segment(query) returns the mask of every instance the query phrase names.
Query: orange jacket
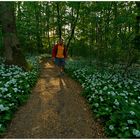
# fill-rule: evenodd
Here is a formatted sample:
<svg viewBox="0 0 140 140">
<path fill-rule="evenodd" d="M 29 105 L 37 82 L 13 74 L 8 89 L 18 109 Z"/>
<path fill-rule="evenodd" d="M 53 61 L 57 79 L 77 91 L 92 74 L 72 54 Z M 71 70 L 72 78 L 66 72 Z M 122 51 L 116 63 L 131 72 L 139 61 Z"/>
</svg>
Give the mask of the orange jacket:
<svg viewBox="0 0 140 140">
<path fill-rule="evenodd" d="M 55 57 L 57 57 L 58 50 L 58 48 L 60 44 L 56 44 L 56 46 L 55 44 L 52 50 L 52 55 L 53 59 Z M 65 56 L 63 58 L 67 58 L 66 48 L 64 44 L 63 56 Z M 62 58 L 63 57 L 59 57 L 58 55 L 58 58 Z"/>
</svg>

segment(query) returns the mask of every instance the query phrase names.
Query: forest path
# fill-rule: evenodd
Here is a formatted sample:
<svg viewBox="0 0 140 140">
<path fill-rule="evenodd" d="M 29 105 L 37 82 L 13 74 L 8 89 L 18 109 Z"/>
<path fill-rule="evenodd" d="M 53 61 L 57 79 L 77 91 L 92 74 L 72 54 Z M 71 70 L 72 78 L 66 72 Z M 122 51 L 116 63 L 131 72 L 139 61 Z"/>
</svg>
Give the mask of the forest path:
<svg viewBox="0 0 140 140">
<path fill-rule="evenodd" d="M 105 138 L 103 128 L 97 121 L 93 119 L 93 116 L 84 98 L 79 94 L 82 90 L 79 84 L 70 78 L 66 76 L 60 77 L 57 76 L 58 72 L 54 65 L 49 61 L 47 61 L 42 63 L 41 75 L 38 81 L 31 94 L 30 98 L 27 103 L 18 110 L 15 116 L 10 125 L 9 129 L 4 138 Z"/>
</svg>

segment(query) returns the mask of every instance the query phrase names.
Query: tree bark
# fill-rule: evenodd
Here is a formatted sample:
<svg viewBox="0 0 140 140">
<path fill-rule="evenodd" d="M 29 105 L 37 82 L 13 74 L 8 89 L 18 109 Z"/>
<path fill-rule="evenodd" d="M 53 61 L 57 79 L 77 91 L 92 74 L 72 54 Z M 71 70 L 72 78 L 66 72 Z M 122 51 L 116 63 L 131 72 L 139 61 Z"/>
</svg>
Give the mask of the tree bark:
<svg viewBox="0 0 140 140">
<path fill-rule="evenodd" d="M 114 8 L 113 12 L 114 16 L 114 22 L 115 20 L 114 27 L 114 40 L 117 40 L 117 36 L 118 26 L 116 22 L 117 17 L 118 15 L 118 11 L 117 2 L 114 2 L 113 4 Z"/>
<path fill-rule="evenodd" d="M 36 27 L 36 35 L 37 45 L 37 49 L 38 53 L 42 51 L 41 50 L 43 47 L 42 40 L 40 36 L 41 36 L 40 29 L 40 24 L 39 26 L 41 16 L 40 11 L 41 10 L 38 10 L 40 5 L 37 5 L 39 4 L 35 2 L 34 5 L 35 13 Z"/>
<path fill-rule="evenodd" d="M 71 30 L 71 34 L 69 38 L 68 42 L 66 46 L 67 47 L 67 51 L 68 51 L 70 43 L 74 35 L 75 29 L 79 15 L 80 7 L 80 2 L 78 3 L 77 14 L 73 24 L 73 27 L 71 27 L 72 29 Z"/>
<path fill-rule="evenodd" d="M 56 2 L 57 8 L 57 15 L 58 29 L 58 34 L 60 40 L 62 37 L 62 26 L 60 14 L 60 2 Z"/>
<path fill-rule="evenodd" d="M 50 11 L 49 6 L 47 1 L 46 6 L 46 18 L 47 24 L 46 22 L 47 26 L 47 34 L 48 40 L 49 48 L 51 48 L 50 37 L 49 33 L 50 29 Z"/>
<path fill-rule="evenodd" d="M 0 19 L 1 18 L 2 29 L 3 39 L 4 48 L 5 50 L 6 64 L 15 64 L 21 66 L 25 69 L 27 70 L 27 63 L 23 54 L 22 53 L 20 46 L 20 44 L 16 34 L 16 27 L 14 11 L 14 2 L 1 2 L 0 5 L 1 15 Z"/>
<path fill-rule="evenodd" d="M 18 15 L 17 14 L 18 21 L 21 21 L 21 4 L 20 0 L 17 4 L 18 12 L 17 11 Z"/>
<path fill-rule="evenodd" d="M 134 41 L 135 49 L 139 50 L 140 52 L 140 3 L 138 2 L 136 2 L 137 9 L 137 13 L 135 27 L 135 37 Z"/>
</svg>

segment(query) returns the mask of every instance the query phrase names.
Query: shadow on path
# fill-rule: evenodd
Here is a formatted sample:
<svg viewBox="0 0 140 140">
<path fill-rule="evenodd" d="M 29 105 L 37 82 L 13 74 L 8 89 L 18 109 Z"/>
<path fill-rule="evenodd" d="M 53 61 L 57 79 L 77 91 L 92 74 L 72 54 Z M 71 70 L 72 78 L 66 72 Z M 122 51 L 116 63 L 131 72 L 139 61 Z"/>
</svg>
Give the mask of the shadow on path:
<svg viewBox="0 0 140 140">
<path fill-rule="evenodd" d="M 30 98 L 26 104 L 20 108 L 15 115 L 14 119 L 12 121 L 8 131 L 4 138 L 105 138 L 103 128 L 95 119 L 94 121 L 91 111 L 85 101 L 80 95 L 81 89 L 80 85 L 65 75 L 64 77 L 57 77 L 57 70 L 54 65 L 49 62 L 42 63 L 42 68 L 40 77 L 36 85 L 32 91 Z"/>
</svg>

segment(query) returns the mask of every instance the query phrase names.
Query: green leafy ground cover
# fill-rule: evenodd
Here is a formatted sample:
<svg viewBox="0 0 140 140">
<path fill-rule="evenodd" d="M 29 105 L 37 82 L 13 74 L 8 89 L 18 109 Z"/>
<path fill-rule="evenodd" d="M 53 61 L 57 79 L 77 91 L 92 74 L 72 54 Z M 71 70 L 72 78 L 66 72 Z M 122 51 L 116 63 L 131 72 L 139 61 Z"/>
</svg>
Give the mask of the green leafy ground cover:
<svg viewBox="0 0 140 140">
<path fill-rule="evenodd" d="M 34 86 L 37 80 L 39 73 L 40 69 L 39 64 L 39 58 L 41 58 L 41 56 L 39 57 L 32 57 L 28 55 L 27 58 L 28 63 L 32 66 L 32 70 L 28 72 L 25 72 L 22 68 L 15 65 L 13 65 L 9 66 L 4 64 L 4 59 L 2 58 L 0 58 L 0 99 L 0 135 L 2 135 L 5 131 L 9 123 L 13 117 L 14 113 L 18 108 L 21 105 L 26 102 L 31 92 L 32 87 Z"/>
<path fill-rule="evenodd" d="M 71 60 L 67 62 L 66 71 L 75 79 L 80 82 L 84 90 L 83 94 L 91 106 L 92 109 L 96 116 L 102 118 L 104 121 L 106 133 L 109 137 L 118 138 L 139 138 L 140 136 L 140 103 L 140 74 L 138 70 L 134 69 L 130 71 L 127 77 L 122 76 L 122 70 L 120 66 L 116 65 L 114 69 L 98 70 L 93 66 L 89 66 L 87 60 L 73 61 Z M 0 115 L 0 134 L 1 136 L 6 129 L 8 124 L 11 120 L 15 111 L 16 111 L 19 106 L 26 102 L 30 94 L 32 88 L 35 84 L 37 80 L 39 73 L 39 60 L 43 57 L 47 57 L 46 55 L 42 55 L 38 57 L 34 57 L 27 56 L 28 63 L 34 67 L 30 72 L 26 72 L 21 68 L 17 66 L 12 65 L 8 66 L 3 63 L 5 59 L 0 58 Z"/>
<path fill-rule="evenodd" d="M 88 65 L 88 61 L 84 60 L 74 61 L 70 60 L 69 62 L 68 60 L 66 67 L 66 71 L 75 79 L 80 82 L 84 90 L 83 94 L 89 103 L 94 113 L 103 120 L 105 127 L 106 133 L 109 137 L 116 138 L 140 138 L 140 73 L 137 69 L 130 70 L 128 75 L 127 76 L 123 75 L 122 74 L 123 68 L 119 65 L 117 65 L 113 68 L 115 69 L 109 68 L 102 70 L 98 70 L 93 66 L 95 65 L 91 66 Z"/>
</svg>

